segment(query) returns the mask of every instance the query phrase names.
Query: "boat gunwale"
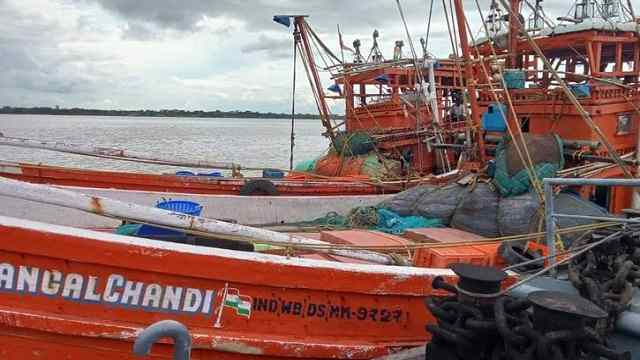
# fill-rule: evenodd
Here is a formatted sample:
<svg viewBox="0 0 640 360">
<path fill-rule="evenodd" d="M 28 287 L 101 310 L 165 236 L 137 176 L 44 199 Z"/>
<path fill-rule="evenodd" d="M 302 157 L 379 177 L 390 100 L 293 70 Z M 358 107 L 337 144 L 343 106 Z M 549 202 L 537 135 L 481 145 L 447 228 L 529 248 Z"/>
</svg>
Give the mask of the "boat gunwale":
<svg viewBox="0 0 640 360">
<path fill-rule="evenodd" d="M 81 173 L 94 176 L 107 174 L 112 176 L 116 176 L 129 179 L 171 179 L 189 185 L 197 186 L 200 185 L 236 185 L 241 186 L 245 184 L 247 180 L 264 179 L 260 176 L 239 178 L 196 176 L 184 176 L 173 174 L 152 173 L 103 169 L 85 169 L 73 167 L 39 164 L 35 164 L 23 162 L 14 162 L 6 160 L 0 160 L 0 167 L 18 167 L 24 170 L 60 172 L 71 173 Z M 294 187 L 303 186 L 307 184 L 329 186 L 338 186 L 342 187 L 347 186 L 357 189 L 369 189 L 377 186 L 360 182 L 364 179 L 354 178 L 310 179 L 295 179 L 281 178 L 279 179 L 268 179 L 277 185 Z M 27 174 L 20 174 L 23 176 L 30 176 Z M 380 185 L 385 185 L 385 182 L 381 182 Z"/>
<path fill-rule="evenodd" d="M 5 228 L 67 239 L 75 242 L 79 240 L 94 241 L 91 245 L 95 253 L 84 253 L 78 257 L 65 251 L 64 246 L 49 246 L 47 250 L 40 247 L 27 247 L 17 242 L 0 241 L 0 251 L 28 254 L 111 267 L 118 267 L 147 272 L 161 273 L 170 275 L 247 284 L 255 286 L 280 287 L 326 291 L 399 296 L 425 296 L 431 292 L 429 279 L 438 276 L 454 278 L 454 274 L 450 269 L 346 263 L 315 259 L 293 258 L 278 255 L 262 254 L 176 243 L 119 235 L 0 216 L 0 229 Z M 169 267 L 164 264 L 172 259 L 179 260 L 186 256 L 193 263 L 200 262 L 204 265 L 231 263 L 238 266 L 262 268 L 263 273 L 257 273 L 256 278 L 249 280 L 217 266 L 202 267 L 202 272 L 195 274 L 178 266 Z M 121 252 L 127 255 L 119 258 L 113 254 L 106 259 L 100 252 L 100 247 L 108 248 L 112 253 Z M 149 262 L 149 258 L 158 258 L 143 269 L 134 266 L 136 257 L 140 257 L 141 262 Z M 339 279 L 339 277 L 349 281 L 323 281 L 323 279 Z M 268 270 L 279 276 L 270 276 L 263 271 Z M 367 280 L 365 285 L 358 280 Z"/>
</svg>

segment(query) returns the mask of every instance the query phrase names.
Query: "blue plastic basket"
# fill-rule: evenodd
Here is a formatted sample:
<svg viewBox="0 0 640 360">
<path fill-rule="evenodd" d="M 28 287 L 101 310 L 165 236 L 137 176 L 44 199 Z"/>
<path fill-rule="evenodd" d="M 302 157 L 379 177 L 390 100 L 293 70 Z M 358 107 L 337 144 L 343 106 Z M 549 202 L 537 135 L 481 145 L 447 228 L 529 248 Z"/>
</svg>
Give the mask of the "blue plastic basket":
<svg viewBox="0 0 640 360">
<path fill-rule="evenodd" d="M 190 171 L 178 171 L 174 174 L 177 176 L 196 176 L 196 174 Z"/>
<path fill-rule="evenodd" d="M 165 201 L 157 202 L 156 207 L 158 208 L 170 211 L 182 213 L 194 216 L 199 216 L 202 211 L 202 206 L 195 202 L 183 200 L 169 200 Z"/>
<path fill-rule="evenodd" d="M 183 200 L 167 200 L 156 203 L 156 207 L 162 209 L 194 216 L 199 216 L 203 209 L 201 205 L 195 202 Z M 138 230 L 136 235 L 144 237 L 171 237 L 180 238 L 186 236 L 183 232 L 166 229 L 144 224 Z"/>
<path fill-rule="evenodd" d="M 512 69 L 508 69 L 503 72 L 505 82 L 508 89 L 525 89 L 526 76 L 525 72 L 521 70 Z"/>
<path fill-rule="evenodd" d="M 199 176 L 208 177 L 223 177 L 222 173 L 218 171 L 213 171 L 209 173 L 200 173 L 196 174 Z"/>
<path fill-rule="evenodd" d="M 588 84 L 571 84 L 569 86 L 574 95 L 579 98 L 586 98 L 591 97 L 591 86 Z"/>
<path fill-rule="evenodd" d="M 275 169 L 263 169 L 263 178 L 268 178 L 279 179 L 284 177 L 284 175 L 285 175 L 283 171 Z"/>
</svg>

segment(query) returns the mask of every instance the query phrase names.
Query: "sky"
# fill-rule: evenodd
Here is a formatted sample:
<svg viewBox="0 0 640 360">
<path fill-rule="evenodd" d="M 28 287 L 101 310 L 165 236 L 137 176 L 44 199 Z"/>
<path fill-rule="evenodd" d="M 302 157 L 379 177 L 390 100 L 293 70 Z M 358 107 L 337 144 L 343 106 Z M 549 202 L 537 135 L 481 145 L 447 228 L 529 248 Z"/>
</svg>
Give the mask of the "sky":
<svg viewBox="0 0 640 360">
<path fill-rule="evenodd" d="M 391 57 L 395 40 L 407 40 L 395 0 L 0 0 L 0 106 L 49 106 L 118 109 L 250 110 L 268 112 L 288 112 L 291 106 L 292 58 L 293 47 L 291 30 L 271 21 L 274 14 L 307 14 L 309 22 L 319 35 L 335 52 L 339 52 L 337 28 L 340 24 L 345 44 L 351 44 L 355 38 L 361 39 L 363 52 L 369 51 L 373 29 L 380 31 L 379 41 L 385 57 Z M 419 49 L 419 38 L 425 36 L 430 0 L 400 0 L 412 38 Z M 441 0 L 435 0 L 433 10 L 429 50 L 439 56 L 447 56 L 452 52 Z M 299 112 L 316 112 L 306 77 L 299 71 L 296 101 Z M 481 29 L 475 0 L 464 0 L 465 10 L 476 35 Z M 569 10 L 570 1 L 546 0 L 545 5 L 548 13 L 563 15 Z M 485 12 L 491 0 L 478 0 Z M 325 86 L 332 85 L 324 72 Z M 339 103 L 331 106 L 339 111 Z"/>
</svg>

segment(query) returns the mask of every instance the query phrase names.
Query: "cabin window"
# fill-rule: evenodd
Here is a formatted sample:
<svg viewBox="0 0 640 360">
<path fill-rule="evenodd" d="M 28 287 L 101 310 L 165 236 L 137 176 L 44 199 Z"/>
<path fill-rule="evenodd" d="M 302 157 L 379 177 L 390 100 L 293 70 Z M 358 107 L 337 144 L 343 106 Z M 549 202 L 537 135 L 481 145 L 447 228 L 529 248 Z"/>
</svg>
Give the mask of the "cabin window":
<svg viewBox="0 0 640 360">
<path fill-rule="evenodd" d="M 616 135 L 626 135 L 630 133 L 631 133 L 632 128 L 632 124 L 631 115 L 629 114 L 620 114 L 619 116 L 618 114 L 617 126 Z"/>
<path fill-rule="evenodd" d="M 623 72 L 631 72 L 634 70 L 635 66 L 635 61 L 631 60 L 623 63 Z"/>
<path fill-rule="evenodd" d="M 615 63 L 606 63 L 604 70 L 604 72 L 613 72 L 615 69 Z"/>
<path fill-rule="evenodd" d="M 521 125 L 521 131 L 525 133 L 528 133 L 530 130 L 530 118 L 529 116 L 525 116 L 520 119 Z"/>
</svg>

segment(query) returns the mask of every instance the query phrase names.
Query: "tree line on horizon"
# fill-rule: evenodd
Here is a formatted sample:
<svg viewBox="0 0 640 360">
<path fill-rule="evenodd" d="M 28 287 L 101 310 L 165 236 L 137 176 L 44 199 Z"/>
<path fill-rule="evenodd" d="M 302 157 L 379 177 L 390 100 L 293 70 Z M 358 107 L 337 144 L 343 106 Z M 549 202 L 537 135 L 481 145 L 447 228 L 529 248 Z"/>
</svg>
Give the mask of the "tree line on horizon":
<svg viewBox="0 0 640 360">
<path fill-rule="evenodd" d="M 219 110 L 211 111 L 194 110 L 194 111 L 174 109 L 152 110 L 112 110 L 73 108 L 45 107 L 17 107 L 5 106 L 0 109 L 0 114 L 22 114 L 45 115 L 72 115 L 99 116 L 164 117 L 182 117 L 205 118 L 265 118 L 269 119 L 290 118 L 292 114 L 282 113 L 232 110 L 234 111 L 223 111 Z M 313 114 L 298 113 L 294 116 L 299 119 L 319 119 L 319 115 Z M 341 118 L 341 116 L 336 116 L 336 118 Z"/>
</svg>

